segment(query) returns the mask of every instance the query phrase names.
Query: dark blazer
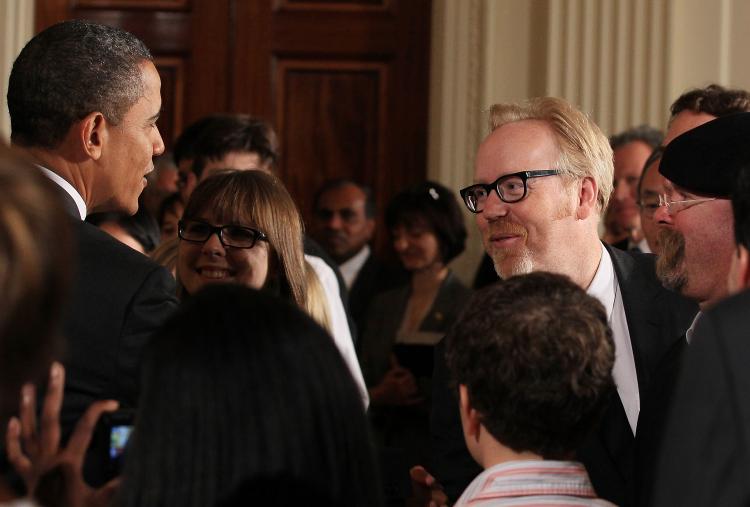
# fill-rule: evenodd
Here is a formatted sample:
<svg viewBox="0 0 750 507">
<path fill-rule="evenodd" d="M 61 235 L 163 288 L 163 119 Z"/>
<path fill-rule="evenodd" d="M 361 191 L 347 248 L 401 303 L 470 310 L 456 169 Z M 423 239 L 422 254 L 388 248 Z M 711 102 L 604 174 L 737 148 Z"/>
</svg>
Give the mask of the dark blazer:
<svg viewBox="0 0 750 507">
<path fill-rule="evenodd" d="M 366 384 L 371 387 L 379 382 L 391 366 L 389 359 L 396 335 L 403 318 L 411 288 L 407 285 L 384 292 L 375 297 L 367 313 L 367 327 L 362 342 L 362 351 L 360 361 Z M 420 331 L 446 333 L 449 327 L 457 318 L 464 304 L 472 293 L 451 271 L 442 284 L 432 306 L 420 325 Z"/>
<path fill-rule="evenodd" d="M 66 383 L 61 418 L 64 434 L 68 434 L 76 422 L 92 402 L 102 399 L 116 399 L 124 407 L 135 407 L 139 391 L 139 369 L 142 351 L 154 332 L 177 307 L 174 279 L 167 270 L 88 223 L 82 221 L 71 197 L 61 189 L 67 208 L 72 216 L 77 243 L 77 256 L 71 297 L 65 316 L 63 329 L 67 342 L 62 361 L 66 369 Z M 99 465 L 89 461 L 86 476 L 95 483 L 102 479 L 96 472 Z"/>
<path fill-rule="evenodd" d="M 668 410 L 672 402 L 683 357 L 688 346 L 684 335 L 672 345 L 655 370 L 650 388 L 641 395 L 641 406 L 636 435 L 635 470 L 635 501 L 633 505 L 646 507 L 652 505 L 656 477 L 657 461 L 664 435 Z"/>
<path fill-rule="evenodd" d="M 605 245 L 612 259 L 622 297 L 634 355 L 639 392 L 643 393 L 648 390 L 656 366 L 674 343 L 690 324 L 697 308 L 694 304 L 662 287 L 655 275 L 653 255 L 622 251 Z M 598 496 L 622 506 L 632 504 L 634 495 L 633 473 L 635 440 L 619 398 L 615 393 L 597 432 L 579 449 L 578 458 L 586 467 Z M 455 500 L 480 469 L 471 459 L 463 441 L 455 394 L 448 387 L 448 373 L 444 357 L 444 348 L 441 343 L 436 349 L 435 370 L 433 378 L 433 411 L 431 425 L 434 461 L 433 472 L 446 489 L 449 498 Z"/>
<path fill-rule="evenodd" d="M 349 310 L 361 336 L 365 333 L 367 312 L 368 308 L 377 294 L 404 284 L 408 283 L 408 277 L 406 273 L 394 269 L 382 262 L 371 253 L 370 254 L 358 273 L 349 291 Z"/>
<path fill-rule="evenodd" d="M 696 325 L 691 344 L 686 348 L 673 399 L 667 415 L 663 441 L 659 456 L 655 484 L 653 506 L 738 506 L 750 504 L 750 377 L 750 292 L 746 291 L 721 302 L 701 316 Z"/>
</svg>

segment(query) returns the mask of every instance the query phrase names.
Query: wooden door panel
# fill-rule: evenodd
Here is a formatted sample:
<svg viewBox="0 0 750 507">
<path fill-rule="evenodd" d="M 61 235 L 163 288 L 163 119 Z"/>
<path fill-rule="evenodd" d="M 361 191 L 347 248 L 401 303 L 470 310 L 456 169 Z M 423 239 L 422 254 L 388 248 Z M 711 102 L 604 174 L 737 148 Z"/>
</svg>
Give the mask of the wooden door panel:
<svg viewBox="0 0 750 507">
<path fill-rule="evenodd" d="M 158 121 L 158 126 L 166 144 L 170 147 L 174 139 L 174 133 L 183 126 L 184 109 L 185 68 L 186 63 L 184 58 L 172 57 L 156 57 L 154 62 L 161 79 L 161 87 L 162 103 L 161 114 Z"/>
<path fill-rule="evenodd" d="M 276 4 L 279 9 L 302 9 L 309 10 L 313 9 L 326 10 L 340 10 L 344 9 L 359 10 L 367 9 L 368 10 L 382 10 L 388 7 L 389 0 L 319 0 L 315 1 L 311 0 L 277 0 Z"/>
<path fill-rule="evenodd" d="M 283 150 L 286 155 L 281 162 L 279 172 L 303 212 L 311 211 L 313 193 L 326 179 L 342 177 L 371 180 L 378 171 L 383 169 L 383 144 L 379 134 L 382 130 L 386 99 L 387 65 L 379 63 L 311 61 L 283 61 L 278 63 L 278 96 L 276 110 L 276 122 L 284 143 Z"/>
<path fill-rule="evenodd" d="M 393 194 L 410 183 L 424 179 L 426 160 L 430 22 L 431 0 L 36 0 L 36 26 L 38 31 L 60 20 L 75 18 L 88 19 L 126 29 L 143 39 L 152 52 L 162 80 L 163 111 L 159 126 L 168 148 L 186 124 L 213 112 L 245 112 L 268 120 L 278 131 L 281 149 L 280 172 L 305 217 L 309 217 L 311 196 L 322 181 L 330 177 L 349 177 L 372 186 L 381 210 Z"/>
</svg>

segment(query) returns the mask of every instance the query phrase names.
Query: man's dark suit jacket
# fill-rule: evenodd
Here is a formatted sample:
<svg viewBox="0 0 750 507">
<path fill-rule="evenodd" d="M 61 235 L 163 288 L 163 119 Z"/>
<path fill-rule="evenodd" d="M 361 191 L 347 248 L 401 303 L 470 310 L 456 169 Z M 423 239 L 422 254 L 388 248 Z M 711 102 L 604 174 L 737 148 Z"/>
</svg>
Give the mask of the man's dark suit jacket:
<svg viewBox="0 0 750 507">
<path fill-rule="evenodd" d="M 649 388 L 654 370 L 662 358 L 689 326 L 697 309 L 696 305 L 678 295 L 663 288 L 655 275 L 653 255 L 621 251 L 605 245 L 611 257 L 622 296 L 634 356 L 640 396 Z M 635 440 L 619 396 L 615 393 L 599 428 L 579 450 L 577 457 L 586 467 L 598 496 L 621 506 L 633 505 L 634 492 L 634 455 Z M 431 423 L 434 461 L 432 465 L 434 474 L 444 486 L 449 497 L 454 501 L 470 482 L 481 470 L 471 458 L 463 440 L 455 394 L 447 387 L 449 374 L 445 363 L 443 343 L 436 347 L 433 404 Z"/>
<path fill-rule="evenodd" d="M 142 351 L 154 332 L 176 308 L 175 281 L 169 272 L 146 257 L 116 240 L 96 227 L 81 220 L 73 199 L 61 189 L 67 209 L 72 216 L 77 242 L 77 252 L 71 299 L 68 305 L 63 327 L 66 343 L 62 361 L 66 369 L 66 382 L 61 419 L 64 434 L 68 434 L 76 422 L 92 402 L 102 399 L 114 399 L 119 401 L 122 407 L 134 407 L 139 393 L 139 369 Z M 96 465 L 87 463 L 87 470 L 97 469 Z M 93 481 L 98 482 L 96 474 L 86 476 Z"/>
<path fill-rule="evenodd" d="M 657 467 L 653 506 L 733 506 L 750 505 L 750 389 L 750 292 L 746 291 L 721 302 L 701 316 L 696 325 L 691 344 L 686 348 L 673 399 L 669 410 Z"/>
</svg>

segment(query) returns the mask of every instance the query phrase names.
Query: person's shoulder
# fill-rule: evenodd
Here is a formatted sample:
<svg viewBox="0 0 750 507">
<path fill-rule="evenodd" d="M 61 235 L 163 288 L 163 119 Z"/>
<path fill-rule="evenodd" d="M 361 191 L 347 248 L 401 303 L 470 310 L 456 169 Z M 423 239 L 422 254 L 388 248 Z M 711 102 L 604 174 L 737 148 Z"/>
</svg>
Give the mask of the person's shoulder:
<svg viewBox="0 0 750 507">
<path fill-rule="evenodd" d="M 307 262 L 314 271 L 323 284 L 324 279 L 329 279 L 336 280 L 336 276 L 332 268 L 326 263 L 324 259 L 316 255 L 304 253 L 304 257 Z"/>
<path fill-rule="evenodd" d="M 740 317 L 746 320 L 750 320 L 750 295 L 750 289 L 730 296 L 720 301 L 712 308 L 707 311 L 707 315 L 720 320 L 727 317 Z"/>
<path fill-rule="evenodd" d="M 125 245 L 97 227 L 86 222 L 79 222 L 78 233 L 79 240 L 78 245 L 78 257 L 82 270 L 103 271 L 112 276 L 118 273 L 126 274 L 127 278 L 135 282 L 142 279 L 152 273 L 162 271 L 171 277 L 165 269 L 147 256 Z"/>
</svg>

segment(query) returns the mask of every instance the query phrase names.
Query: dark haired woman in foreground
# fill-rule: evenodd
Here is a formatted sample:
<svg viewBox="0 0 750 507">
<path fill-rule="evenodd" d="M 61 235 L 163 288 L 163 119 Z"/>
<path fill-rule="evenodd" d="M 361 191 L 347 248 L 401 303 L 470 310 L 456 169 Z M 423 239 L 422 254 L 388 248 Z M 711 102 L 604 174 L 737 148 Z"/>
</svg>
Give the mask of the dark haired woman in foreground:
<svg viewBox="0 0 750 507">
<path fill-rule="evenodd" d="M 380 506 L 379 487 L 363 407 L 356 387 L 338 351 L 326 333 L 297 307 L 264 293 L 234 285 L 210 286 L 194 295 L 151 342 L 143 367 L 143 390 L 117 504 L 123 506 L 211 506 L 234 495 L 242 484 L 257 477 L 285 476 L 314 485 L 336 504 L 351 506 Z"/>
</svg>

